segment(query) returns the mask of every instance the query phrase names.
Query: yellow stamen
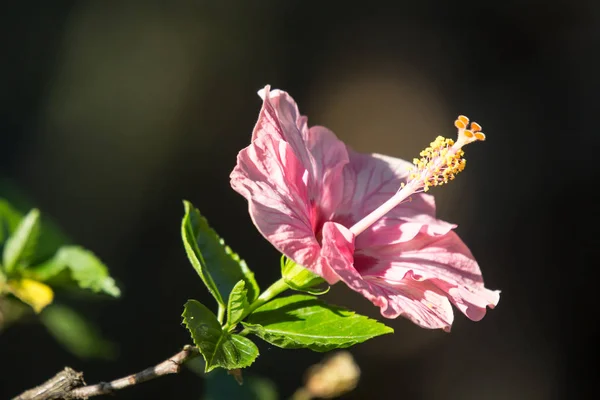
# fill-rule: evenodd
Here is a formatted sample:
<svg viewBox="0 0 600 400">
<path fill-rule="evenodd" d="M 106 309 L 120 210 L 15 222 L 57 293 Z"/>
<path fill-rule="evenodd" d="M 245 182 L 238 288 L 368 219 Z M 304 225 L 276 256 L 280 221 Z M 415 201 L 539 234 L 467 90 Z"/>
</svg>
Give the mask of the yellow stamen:
<svg viewBox="0 0 600 400">
<path fill-rule="evenodd" d="M 420 179 L 422 190 L 426 193 L 431 186 L 439 186 L 445 184 L 454 179 L 458 173 L 464 170 L 466 163 L 463 150 L 461 149 L 464 145 L 477 140 L 485 140 L 485 135 L 481 132 L 482 126 L 475 122 L 469 123 L 469 119 L 461 114 L 454 123 L 458 130 L 458 138 L 456 144 L 453 140 L 439 136 L 425 149 L 420 154 L 421 158 L 413 160 L 414 167 L 409 176 L 409 181 Z"/>
<path fill-rule="evenodd" d="M 469 123 L 469 118 L 463 115 L 459 115 L 457 118 L 457 121 L 461 121 L 462 122 L 466 125 L 470 124 Z"/>
<path fill-rule="evenodd" d="M 422 179 L 422 187 L 424 192 L 428 191 L 431 186 L 439 186 L 453 180 L 457 174 L 463 170 L 465 165 L 462 158 L 464 152 L 460 149 L 452 148 L 455 144 L 452 139 L 448 139 L 438 136 L 421 154 L 421 158 L 413 160 L 414 167 L 409 179 Z M 463 122 L 458 119 L 457 122 Z"/>
<path fill-rule="evenodd" d="M 421 191 L 427 192 L 431 186 L 439 186 L 445 184 L 454 179 L 458 173 L 464 170 L 466 163 L 462 146 L 473 142 L 485 140 L 485 134 L 481 132 L 482 126 L 475 122 L 469 123 L 469 119 L 461 114 L 454 123 L 458 130 L 458 137 L 456 141 L 439 136 L 427 148 L 420 152 L 420 158 L 413 159 L 414 166 L 410 172 L 406 184 L 402 183 L 400 188 L 395 195 L 350 228 L 350 230 L 354 235 L 358 235 L 390 211 L 396 206 L 406 200 L 412 195 Z"/>
<path fill-rule="evenodd" d="M 455 127 L 459 129 L 465 129 L 467 125 L 466 123 L 465 123 L 461 120 L 457 119 L 455 122 Z"/>
</svg>

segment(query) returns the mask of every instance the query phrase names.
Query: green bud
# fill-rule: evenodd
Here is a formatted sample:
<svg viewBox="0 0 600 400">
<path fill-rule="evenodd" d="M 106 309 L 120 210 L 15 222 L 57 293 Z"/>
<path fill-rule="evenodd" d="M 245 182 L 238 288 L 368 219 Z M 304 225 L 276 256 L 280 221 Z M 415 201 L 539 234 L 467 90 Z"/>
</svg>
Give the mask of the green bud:
<svg viewBox="0 0 600 400">
<path fill-rule="evenodd" d="M 319 285 L 325 282 L 323 278 L 302 266 L 297 264 L 292 260 L 282 255 L 281 262 L 281 268 L 282 276 L 286 284 L 293 290 L 305 292 L 315 295 L 326 294 L 329 290 L 329 286 L 325 289 L 314 288 Z"/>
</svg>

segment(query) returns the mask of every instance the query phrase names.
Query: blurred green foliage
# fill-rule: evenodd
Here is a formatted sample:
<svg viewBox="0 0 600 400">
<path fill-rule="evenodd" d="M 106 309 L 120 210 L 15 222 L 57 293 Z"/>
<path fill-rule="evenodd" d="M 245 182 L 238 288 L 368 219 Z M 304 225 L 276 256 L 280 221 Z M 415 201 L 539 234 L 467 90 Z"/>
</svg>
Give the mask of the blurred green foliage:
<svg viewBox="0 0 600 400">
<path fill-rule="evenodd" d="M 68 306 L 54 303 L 55 290 L 67 289 L 79 293 L 83 289 L 96 293 L 103 293 L 113 297 L 120 297 L 120 290 L 100 259 L 91 252 L 80 247 L 68 244 L 68 239 L 55 224 L 41 216 L 40 212 L 35 208 L 26 213 L 21 211 L 27 202 L 17 194 L 19 208 L 4 198 L 0 198 L 0 253 L 2 254 L 0 266 L 0 330 L 5 329 L 10 325 L 31 316 L 33 311 L 55 339 L 70 352 L 82 358 L 112 358 L 116 353 L 115 346 L 101 337 L 97 329 L 84 317 Z M 0 180 L 0 186 L 7 194 L 16 194 L 15 190 L 5 190 L 9 185 Z"/>
</svg>

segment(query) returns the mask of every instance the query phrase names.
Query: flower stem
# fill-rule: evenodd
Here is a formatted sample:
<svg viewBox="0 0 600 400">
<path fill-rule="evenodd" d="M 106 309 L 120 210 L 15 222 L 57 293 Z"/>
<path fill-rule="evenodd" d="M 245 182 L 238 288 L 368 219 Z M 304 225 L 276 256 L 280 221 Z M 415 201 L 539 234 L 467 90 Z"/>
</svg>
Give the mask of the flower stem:
<svg viewBox="0 0 600 400">
<path fill-rule="evenodd" d="M 238 333 L 238 335 L 246 337 L 244 336 L 246 336 L 250 333 L 251 333 L 249 329 L 246 328 L 244 329 Z"/>
<path fill-rule="evenodd" d="M 217 318 L 220 324 L 222 324 L 224 320 L 225 311 L 225 307 L 223 305 L 219 304 L 218 307 L 218 311 Z"/>
<path fill-rule="evenodd" d="M 250 304 L 248 308 L 240 320 L 244 319 L 259 307 L 263 305 L 275 297 L 290 288 L 285 282 L 283 278 L 281 278 L 275 282 L 260 295 L 254 302 Z M 223 327 L 223 331 L 228 331 L 232 329 L 235 325 L 231 325 L 229 320 Z M 240 334 L 246 335 L 250 332 L 245 330 Z M 221 315 L 220 323 L 222 323 L 222 317 Z M 219 313 L 221 310 L 219 307 Z"/>
<path fill-rule="evenodd" d="M 275 282 L 268 288 L 251 304 L 249 308 L 245 314 L 246 316 L 252 313 L 254 310 L 263 305 L 275 297 L 290 288 L 285 282 L 283 278 L 281 278 Z"/>
</svg>

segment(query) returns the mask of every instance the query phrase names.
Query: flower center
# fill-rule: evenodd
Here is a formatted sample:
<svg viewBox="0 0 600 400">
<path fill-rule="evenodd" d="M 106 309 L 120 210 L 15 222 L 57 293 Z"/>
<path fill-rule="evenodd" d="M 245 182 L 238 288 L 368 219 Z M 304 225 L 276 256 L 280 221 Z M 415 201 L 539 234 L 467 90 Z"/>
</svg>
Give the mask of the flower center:
<svg viewBox="0 0 600 400">
<path fill-rule="evenodd" d="M 420 159 L 415 158 L 406 184 L 403 183 L 395 195 L 350 228 L 352 233 L 357 236 L 414 193 L 427 192 L 431 186 L 440 186 L 454 179 L 456 175 L 465 168 L 466 161 L 463 157 L 464 153 L 462 147 L 472 142 L 485 140 L 485 136 L 480 125 L 475 122 L 469 123 L 469 118 L 460 115 L 454 123 L 458 131 L 458 137 L 456 141 L 439 136 L 424 150 L 420 154 Z"/>
</svg>

